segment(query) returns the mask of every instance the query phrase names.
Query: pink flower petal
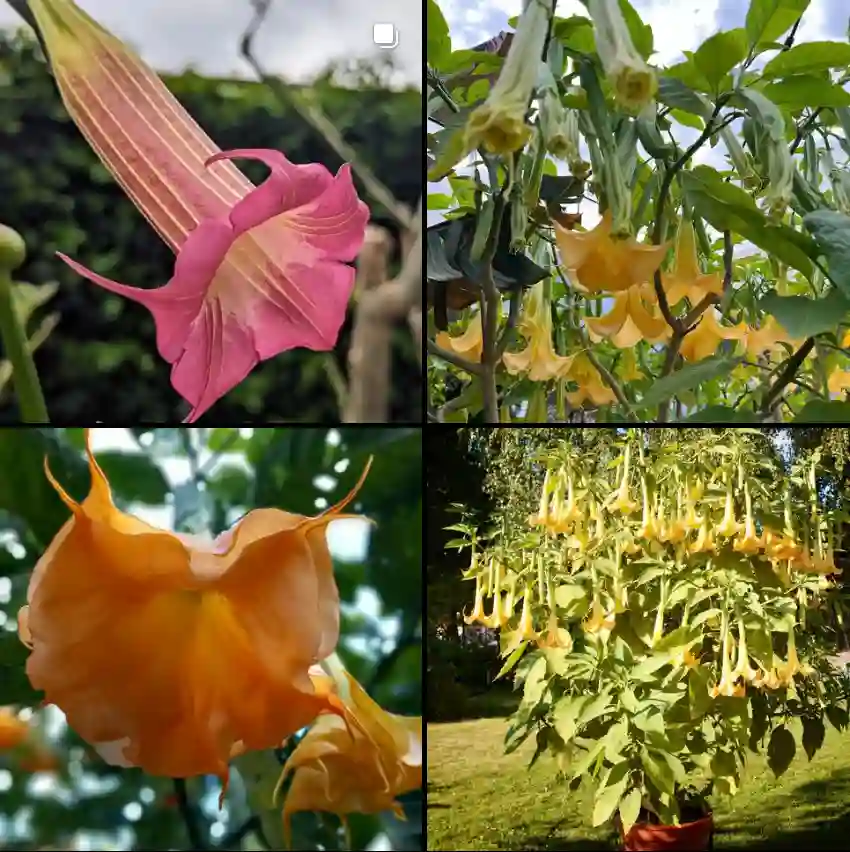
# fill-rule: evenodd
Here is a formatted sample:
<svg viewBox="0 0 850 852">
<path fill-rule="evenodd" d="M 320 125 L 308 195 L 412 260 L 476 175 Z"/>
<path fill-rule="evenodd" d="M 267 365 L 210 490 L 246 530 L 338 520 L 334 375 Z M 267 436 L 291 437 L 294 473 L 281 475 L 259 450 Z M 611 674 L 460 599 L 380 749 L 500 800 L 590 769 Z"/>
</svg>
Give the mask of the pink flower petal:
<svg viewBox="0 0 850 852">
<path fill-rule="evenodd" d="M 206 219 L 190 232 L 178 255 L 173 276 L 164 287 L 154 290 L 139 290 L 98 275 L 65 256 L 58 255 L 77 272 L 102 287 L 144 305 L 152 312 L 157 330 L 157 346 L 162 357 L 172 364 L 172 386 L 194 406 L 187 422 L 193 422 L 217 400 L 247 376 L 258 362 L 298 346 L 324 351 L 335 346 L 354 284 L 354 269 L 344 263 L 357 256 L 365 236 L 369 208 L 356 196 L 349 166 L 343 166 L 334 177 L 320 165 L 294 165 L 281 153 L 250 148 L 214 154 L 205 165 L 234 158 L 258 159 L 270 167 L 270 176 L 221 216 Z"/>
</svg>

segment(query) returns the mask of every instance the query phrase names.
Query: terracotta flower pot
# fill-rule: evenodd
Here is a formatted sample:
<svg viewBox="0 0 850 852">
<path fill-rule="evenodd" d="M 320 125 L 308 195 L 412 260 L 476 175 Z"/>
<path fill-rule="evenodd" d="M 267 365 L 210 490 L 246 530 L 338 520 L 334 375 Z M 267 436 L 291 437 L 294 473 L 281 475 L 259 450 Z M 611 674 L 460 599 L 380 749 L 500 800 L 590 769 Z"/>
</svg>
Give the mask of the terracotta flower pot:
<svg viewBox="0 0 850 852">
<path fill-rule="evenodd" d="M 627 852 L 687 852 L 706 852 L 712 848 L 713 819 L 712 813 L 699 819 L 676 826 L 657 825 L 648 823 L 635 823 L 623 840 L 623 849 Z"/>
</svg>

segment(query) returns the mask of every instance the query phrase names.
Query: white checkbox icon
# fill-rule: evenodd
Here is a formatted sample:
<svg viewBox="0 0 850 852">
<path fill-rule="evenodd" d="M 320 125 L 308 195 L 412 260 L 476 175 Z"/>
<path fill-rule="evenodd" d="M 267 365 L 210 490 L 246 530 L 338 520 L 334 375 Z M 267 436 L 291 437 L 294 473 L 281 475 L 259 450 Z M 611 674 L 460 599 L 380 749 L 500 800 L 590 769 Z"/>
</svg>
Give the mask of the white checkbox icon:
<svg viewBox="0 0 850 852">
<path fill-rule="evenodd" d="M 398 46 L 398 33 L 394 25 L 390 23 L 377 23 L 373 25 L 373 41 L 376 46 L 383 49 L 390 49 Z"/>
</svg>

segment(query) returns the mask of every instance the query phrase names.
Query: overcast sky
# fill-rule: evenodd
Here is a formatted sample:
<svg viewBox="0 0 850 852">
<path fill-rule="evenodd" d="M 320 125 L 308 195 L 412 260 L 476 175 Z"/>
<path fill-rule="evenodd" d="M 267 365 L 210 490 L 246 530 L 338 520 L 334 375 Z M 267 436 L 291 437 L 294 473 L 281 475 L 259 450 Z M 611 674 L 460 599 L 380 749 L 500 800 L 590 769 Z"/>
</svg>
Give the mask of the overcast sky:
<svg viewBox="0 0 850 852">
<path fill-rule="evenodd" d="M 269 70 L 286 76 L 290 81 L 303 78 L 323 69 L 330 61 L 391 54 L 397 66 L 399 79 L 422 86 L 422 0 L 272 0 L 271 10 L 255 42 L 257 59 Z M 252 0 L 134 0 L 130 3 L 113 0 L 77 0 L 77 4 L 119 37 L 133 44 L 148 63 L 158 70 L 179 71 L 191 64 L 201 73 L 219 76 L 254 76 L 238 54 L 240 37 L 253 16 Z M 379 50 L 373 43 L 374 23 L 393 23 L 398 30 L 398 46 L 392 50 Z M 15 12 L 0 0 L 0 27 L 22 23 Z"/>
</svg>

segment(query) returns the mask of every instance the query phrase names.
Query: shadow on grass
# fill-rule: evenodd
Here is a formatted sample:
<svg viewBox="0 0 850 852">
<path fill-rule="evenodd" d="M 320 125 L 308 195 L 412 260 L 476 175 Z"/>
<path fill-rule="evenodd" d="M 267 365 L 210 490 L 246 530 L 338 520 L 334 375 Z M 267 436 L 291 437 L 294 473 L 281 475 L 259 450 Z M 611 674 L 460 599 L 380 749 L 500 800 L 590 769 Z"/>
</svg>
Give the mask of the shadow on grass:
<svg viewBox="0 0 850 852">
<path fill-rule="evenodd" d="M 470 697 L 464 704 L 457 721 L 468 721 L 477 719 L 498 718 L 508 718 L 517 708 L 521 699 L 521 693 L 510 691 L 504 688 L 496 688 L 481 694 Z"/>
<path fill-rule="evenodd" d="M 611 843 L 597 840 L 579 840 L 575 841 L 565 840 L 556 836 L 542 837 L 529 836 L 518 840 L 499 844 L 499 851 L 510 852 L 524 850 L 545 850 L 545 852 L 600 852 L 610 852 L 619 848 L 612 834 Z"/>
<path fill-rule="evenodd" d="M 850 846 L 850 770 L 841 768 L 827 778 L 801 783 L 791 793 L 795 823 L 794 828 L 773 833 L 763 832 L 741 843 L 740 835 L 752 834 L 762 826 L 769 825 L 770 814 L 754 812 L 751 821 L 736 823 L 720 819 L 715 830 L 715 849 L 745 852 L 770 852 L 774 850 L 844 850 Z M 724 837 L 732 834 L 736 835 L 735 840 L 724 842 Z"/>
</svg>

